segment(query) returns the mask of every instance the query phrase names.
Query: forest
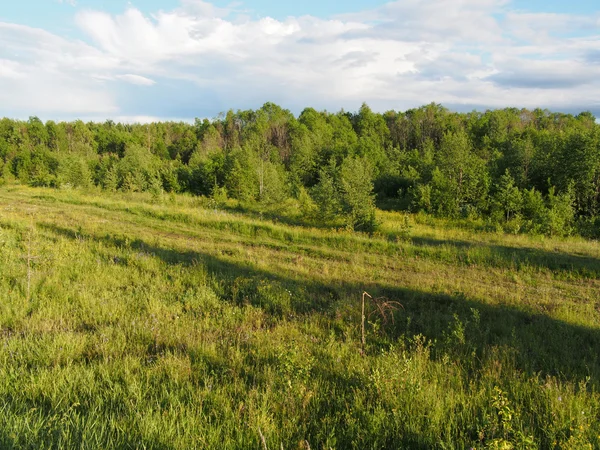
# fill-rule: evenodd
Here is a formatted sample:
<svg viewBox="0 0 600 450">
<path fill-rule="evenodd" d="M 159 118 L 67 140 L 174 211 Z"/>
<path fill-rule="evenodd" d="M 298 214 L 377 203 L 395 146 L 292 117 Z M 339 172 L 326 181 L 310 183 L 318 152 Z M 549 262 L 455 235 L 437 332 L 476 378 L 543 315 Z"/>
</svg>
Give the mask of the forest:
<svg viewBox="0 0 600 450">
<path fill-rule="evenodd" d="M 453 112 L 435 103 L 403 112 L 375 113 L 364 103 L 356 113 L 342 111 L 335 113 L 306 108 L 297 116 L 275 104 L 267 103 L 259 109 L 225 113 L 212 120 L 196 119 L 194 123 L 172 122 L 145 124 L 98 123 L 42 121 L 35 116 L 26 121 L 0 119 L 0 183 L 17 181 L 36 187 L 75 188 L 97 187 L 109 191 L 164 193 L 186 193 L 208 197 L 218 204 L 237 199 L 237 206 L 262 213 L 292 217 L 307 223 L 371 232 L 377 229 L 376 207 L 388 210 L 421 212 L 444 218 L 469 221 L 487 230 L 560 236 L 575 234 L 594 239 L 600 235 L 600 126 L 589 111 L 576 115 L 514 108 L 465 113 Z"/>
</svg>

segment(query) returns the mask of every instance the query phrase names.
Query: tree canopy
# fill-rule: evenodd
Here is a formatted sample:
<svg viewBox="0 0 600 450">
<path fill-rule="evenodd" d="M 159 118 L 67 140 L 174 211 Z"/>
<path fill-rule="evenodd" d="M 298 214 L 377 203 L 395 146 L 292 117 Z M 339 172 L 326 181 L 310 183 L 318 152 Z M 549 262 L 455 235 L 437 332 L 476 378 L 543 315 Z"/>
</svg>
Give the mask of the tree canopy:
<svg viewBox="0 0 600 450">
<path fill-rule="evenodd" d="M 95 123 L 42 121 L 35 116 L 26 121 L 0 119 L 0 183 L 13 180 L 36 186 L 96 187 L 113 191 L 186 192 L 197 195 L 227 197 L 268 210 L 291 201 L 311 206 L 305 214 L 324 224 L 338 224 L 369 232 L 376 228 L 375 206 L 424 212 L 450 218 L 479 218 L 510 230 L 560 234 L 576 231 L 592 236 L 600 235 L 600 126 L 589 112 L 573 115 L 540 110 L 510 108 L 483 112 L 455 113 L 435 103 L 403 112 L 389 111 L 379 115 L 364 103 L 356 113 L 333 113 L 306 108 L 298 117 L 271 102 L 257 110 L 229 111 L 213 120 L 196 120 L 194 124 L 169 122 L 146 124 Z"/>
</svg>

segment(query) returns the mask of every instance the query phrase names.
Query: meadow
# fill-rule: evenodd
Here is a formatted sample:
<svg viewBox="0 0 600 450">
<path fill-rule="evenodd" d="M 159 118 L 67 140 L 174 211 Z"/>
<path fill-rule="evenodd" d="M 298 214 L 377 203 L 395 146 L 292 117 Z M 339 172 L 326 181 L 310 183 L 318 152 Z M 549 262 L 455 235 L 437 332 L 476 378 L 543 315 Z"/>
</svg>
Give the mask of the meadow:
<svg viewBox="0 0 600 450">
<path fill-rule="evenodd" d="M 0 449 L 192 449 L 196 448 L 255 449 L 600 449 L 600 243 L 583 239 L 504 234 L 420 215 L 377 211 L 381 225 L 375 234 L 311 227 L 289 220 L 241 211 L 234 203 L 219 206 L 200 197 L 31 188 L 7 185 L 0 188 Z M 361 343 L 362 292 L 368 292 L 375 300 L 366 299 L 365 344 Z"/>
</svg>

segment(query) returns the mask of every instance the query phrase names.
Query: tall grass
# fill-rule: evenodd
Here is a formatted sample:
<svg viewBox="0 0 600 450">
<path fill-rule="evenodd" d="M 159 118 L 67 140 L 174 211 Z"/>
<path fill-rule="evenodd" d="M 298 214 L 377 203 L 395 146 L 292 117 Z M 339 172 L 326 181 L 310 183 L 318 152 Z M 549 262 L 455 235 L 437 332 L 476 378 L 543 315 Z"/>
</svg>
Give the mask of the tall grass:
<svg viewBox="0 0 600 450">
<path fill-rule="evenodd" d="M 163 197 L 4 187 L 0 189 L 0 448 L 134 448 L 169 449 L 210 448 L 429 448 L 450 449 L 479 448 L 600 448 L 600 282 L 600 244 L 579 239 L 555 239 L 476 232 L 401 214 L 381 213 L 382 225 L 378 235 L 288 225 L 212 208 L 191 197 Z M 402 304 L 390 321 L 372 313 L 374 306 L 367 301 L 364 352 L 361 341 L 361 296 L 364 291 Z"/>
</svg>

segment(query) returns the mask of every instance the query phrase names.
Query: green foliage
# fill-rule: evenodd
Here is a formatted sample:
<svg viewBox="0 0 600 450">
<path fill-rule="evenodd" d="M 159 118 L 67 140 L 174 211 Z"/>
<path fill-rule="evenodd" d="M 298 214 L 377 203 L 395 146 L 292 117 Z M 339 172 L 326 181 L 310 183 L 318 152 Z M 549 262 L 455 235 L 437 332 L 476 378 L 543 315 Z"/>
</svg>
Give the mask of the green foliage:
<svg viewBox="0 0 600 450">
<path fill-rule="evenodd" d="M 215 209 L 220 208 L 227 204 L 228 197 L 226 187 L 215 187 L 212 192 L 211 197 L 211 202 Z"/>
<path fill-rule="evenodd" d="M 181 192 L 182 190 L 181 182 L 179 178 L 178 173 L 179 166 L 177 162 L 170 162 L 167 164 L 161 164 L 159 168 L 159 173 L 162 184 L 162 188 L 167 192 Z"/>
<path fill-rule="evenodd" d="M 570 186 L 566 192 L 557 195 L 553 186 L 548 193 L 548 201 L 547 209 L 543 226 L 545 233 L 554 236 L 560 236 L 571 235 L 573 228 L 575 195 L 573 186 Z"/>
<path fill-rule="evenodd" d="M 283 166 L 279 166 L 270 162 L 259 162 L 259 182 L 262 186 L 259 190 L 259 204 L 264 207 L 271 208 L 281 206 L 284 201 L 289 197 L 289 189 L 286 180 L 286 174 Z"/>
<path fill-rule="evenodd" d="M 193 124 L 174 122 L 143 124 L 95 123 L 42 121 L 35 116 L 26 121 L 0 120 L 0 156 L 4 179 L 37 186 L 95 186 L 111 191 L 124 190 L 132 192 L 185 192 L 209 198 L 215 189 L 224 187 L 240 206 L 283 218 L 303 192 L 309 193 L 316 203 L 303 201 L 302 214 L 294 213 L 315 224 L 374 230 L 371 193 L 381 210 L 422 211 L 447 220 L 468 220 L 514 233 L 527 232 L 557 235 L 580 233 L 593 237 L 600 206 L 600 127 L 588 112 L 575 116 L 538 109 L 532 110 L 512 108 L 482 112 L 455 113 L 435 103 L 403 112 L 377 113 L 364 103 L 356 113 L 341 111 L 334 113 L 307 108 L 298 116 L 270 102 L 256 110 L 229 111 L 212 120 L 198 118 Z M 345 187 L 340 170 L 357 159 L 368 161 L 371 192 L 366 185 L 359 188 L 358 177 Z"/>
<path fill-rule="evenodd" d="M 544 199 L 541 193 L 533 188 L 532 189 L 523 191 L 522 196 L 523 203 L 522 212 L 525 222 L 524 230 L 537 234 L 542 233 L 544 221 L 547 213 Z"/>
<path fill-rule="evenodd" d="M 67 185 L 69 186 L 74 187 L 89 188 L 92 184 L 92 175 L 90 170 L 88 161 L 84 158 L 71 155 L 66 155 L 61 158 L 58 174 L 58 182 L 61 187 Z"/>
<path fill-rule="evenodd" d="M 259 191 L 259 183 L 258 178 L 257 163 L 248 149 L 243 148 L 239 148 L 229 153 L 226 163 L 226 173 L 225 186 L 231 198 L 243 201 L 253 201 L 258 197 Z"/>
<path fill-rule="evenodd" d="M 31 152 L 31 157 L 23 160 L 23 165 L 18 168 L 18 174 L 19 178 L 27 180 L 30 185 L 38 187 L 57 187 L 58 183 L 58 173 L 60 165 L 59 159 L 53 154 L 45 148 L 41 148 Z"/>
<path fill-rule="evenodd" d="M 593 449 L 600 447 L 600 318 L 594 284 L 600 276 L 600 243 L 583 239 L 500 235 L 444 218 L 380 211 L 378 232 L 371 234 L 298 226 L 254 218 L 189 195 L 172 194 L 156 202 L 152 194 L 47 189 L 13 186 L 0 188 L 0 448 L 126 449 L 261 448 L 285 448 Z M 550 207 L 539 191 L 523 190 L 523 218 Z M 365 290 L 378 300 L 365 304 L 366 344 L 361 345 L 361 295 Z M 382 315 L 382 304 L 397 301 L 403 306 Z M 560 197 L 568 196 L 552 193 L 555 210 Z M 215 202 L 222 187 L 212 190 Z"/>
<path fill-rule="evenodd" d="M 425 195 L 423 199 L 419 200 L 419 204 L 425 206 L 429 204 L 431 209 L 426 209 L 426 211 L 433 212 L 439 216 L 457 217 L 460 209 L 460 200 L 456 195 L 456 189 L 457 185 L 452 182 L 437 166 L 433 171 L 431 181 L 426 190 L 421 191 L 421 195 Z"/>
<path fill-rule="evenodd" d="M 440 173 L 435 173 L 432 179 L 433 190 L 438 192 L 434 196 L 434 207 L 438 213 L 452 217 L 457 216 L 464 207 L 477 206 L 481 200 L 487 196 L 487 188 L 484 162 L 472 150 L 468 135 L 463 131 L 446 133 L 443 137 L 436 158 L 436 162 Z"/>
<path fill-rule="evenodd" d="M 103 178 L 103 188 L 110 192 L 116 192 L 119 187 L 120 181 L 118 173 L 116 166 L 112 166 L 106 171 L 106 175 Z"/>
<path fill-rule="evenodd" d="M 152 186 L 156 190 L 161 183 L 157 180 L 159 176 L 157 158 L 147 149 L 137 145 L 130 145 L 125 151 L 123 158 L 119 160 L 116 169 L 117 175 L 119 180 L 118 183 L 119 188 L 127 192 L 141 192 L 149 190 Z"/>
<path fill-rule="evenodd" d="M 197 150 L 191 157 L 188 165 L 191 171 L 191 176 L 189 182 L 190 190 L 197 195 L 209 196 L 215 186 L 222 186 L 225 182 L 225 155 L 219 151 L 207 153 L 203 150 Z"/>
<path fill-rule="evenodd" d="M 310 218 L 315 217 L 318 208 L 317 204 L 313 199 L 308 191 L 304 186 L 300 186 L 299 191 L 297 197 L 298 202 L 300 211 L 303 216 Z"/>
<path fill-rule="evenodd" d="M 319 173 L 319 182 L 311 189 L 311 196 L 317 208 L 316 211 L 317 218 L 321 221 L 326 223 L 331 221 L 339 215 L 341 211 L 341 202 L 336 184 L 337 169 L 333 160 L 327 168 L 322 168 Z"/>
<path fill-rule="evenodd" d="M 339 173 L 339 181 L 340 199 L 342 211 L 345 216 L 346 224 L 354 230 L 371 232 L 375 230 L 377 226 L 375 214 L 375 208 L 372 177 L 372 167 L 369 161 L 365 158 L 354 157 L 344 160 Z"/>
<path fill-rule="evenodd" d="M 521 213 L 523 208 L 523 196 L 519 189 L 515 184 L 514 180 L 507 169 L 505 173 L 500 179 L 496 190 L 491 199 L 492 209 L 493 213 L 499 213 L 504 219 L 507 222 L 513 217 Z M 535 205 L 529 205 L 531 209 Z"/>
<path fill-rule="evenodd" d="M 492 395 L 492 404 L 493 412 L 485 430 L 480 430 L 480 434 L 487 438 L 485 448 L 491 450 L 510 450 L 514 449 L 533 450 L 539 447 L 535 443 L 533 436 L 525 435 L 520 431 L 515 429 L 519 419 L 511 404 L 505 393 L 499 387 L 495 386 Z"/>
</svg>

